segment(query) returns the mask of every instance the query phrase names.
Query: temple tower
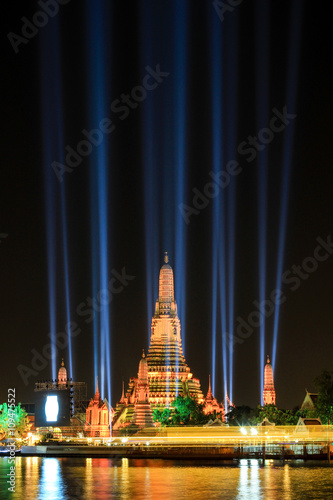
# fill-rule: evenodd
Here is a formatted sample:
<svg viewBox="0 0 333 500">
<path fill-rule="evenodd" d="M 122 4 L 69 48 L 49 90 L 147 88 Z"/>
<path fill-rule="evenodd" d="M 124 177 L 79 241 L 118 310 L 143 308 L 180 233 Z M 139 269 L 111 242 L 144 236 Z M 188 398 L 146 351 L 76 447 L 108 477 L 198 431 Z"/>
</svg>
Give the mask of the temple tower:
<svg viewBox="0 0 333 500">
<path fill-rule="evenodd" d="M 111 419 L 110 410 L 107 404 L 101 399 L 99 390 L 98 385 L 98 377 L 97 380 L 97 385 L 95 394 L 94 398 L 91 399 L 86 411 L 86 420 L 85 431 L 88 436 L 95 437 L 110 437 L 110 421 Z"/>
<path fill-rule="evenodd" d="M 149 400 L 149 393 L 148 370 L 148 364 L 143 351 L 143 353 L 139 365 L 137 387 L 137 393 L 136 400 L 134 408 L 134 414 L 133 418 L 132 423 L 140 427 L 152 427 L 154 426 L 151 407 Z"/>
<path fill-rule="evenodd" d="M 160 270 L 159 279 L 159 296 L 156 302 L 155 309 L 155 313 L 152 319 L 150 345 L 147 356 L 150 397 L 150 403 L 164 406 L 167 405 L 180 394 L 195 396 L 201 403 L 203 399 L 199 380 L 194 378 L 185 360 L 182 349 L 180 321 L 177 314 L 177 306 L 174 295 L 174 280 L 173 271 L 168 262 L 168 256 L 165 252 L 164 263 Z"/>
<path fill-rule="evenodd" d="M 159 294 L 155 307 L 155 312 L 152 319 L 150 344 L 147 357 L 143 356 L 140 362 L 138 376 L 130 378 L 126 393 L 122 392 L 121 399 L 116 406 L 113 424 L 113 432 L 121 428 L 133 424 L 141 426 L 149 426 L 153 425 L 150 408 L 157 406 L 161 408 L 166 407 L 179 395 L 196 397 L 199 403 L 204 402 L 199 380 L 194 378 L 185 360 L 182 349 L 180 321 L 177 314 L 177 306 L 174 295 L 174 280 L 173 271 L 168 262 L 168 256 L 165 252 L 164 263 L 159 272 Z"/>
<path fill-rule="evenodd" d="M 223 405 L 224 404 L 219 404 L 216 399 L 213 395 L 211 387 L 211 383 L 210 374 L 209 376 L 209 385 L 207 394 L 204 403 L 204 408 L 203 410 L 205 414 L 212 414 L 214 413 L 214 411 L 217 416 L 221 417 L 223 422 L 225 421 L 225 409 Z"/>
<path fill-rule="evenodd" d="M 272 365 L 270 364 L 270 360 L 268 354 L 267 357 L 267 363 L 265 367 L 264 374 L 264 380 L 263 399 L 263 403 L 264 405 L 268 404 L 272 404 L 275 405 L 276 403 L 276 395 L 274 386 L 273 373 Z"/>
</svg>

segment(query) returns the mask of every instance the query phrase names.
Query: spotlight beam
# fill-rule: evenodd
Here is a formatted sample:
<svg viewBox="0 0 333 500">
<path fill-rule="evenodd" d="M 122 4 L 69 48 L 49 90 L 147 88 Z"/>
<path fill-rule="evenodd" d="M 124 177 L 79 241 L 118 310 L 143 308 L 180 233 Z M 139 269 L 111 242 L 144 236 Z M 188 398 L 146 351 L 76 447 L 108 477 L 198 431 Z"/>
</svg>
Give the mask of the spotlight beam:
<svg viewBox="0 0 333 500">
<path fill-rule="evenodd" d="M 285 129 L 281 193 L 280 216 L 279 227 L 278 256 L 276 282 L 276 289 L 281 290 L 286 235 L 290 181 L 290 175 L 292 156 L 292 148 L 294 132 L 294 120 Z M 288 73 L 286 93 L 287 97 L 287 108 L 290 112 L 294 112 L 296 108 L 296 103 L 299 59 L 301 35 L 302 7 L 302 1 L 292 0 L 291 9 L 289 38 L 290 42 L 289 44 L 290 50 L 288 60 Z M 280 304 L 275 307 L 274 316 L 273 345 L 272 356 L 272 366 L 274 372 L 276 359 L 278 334 L 280 317 Z"/>
<path fill-rule="evenodd" d="M 257 113 L 257 122 L 258 130 L 265 126 L 269 118 L 269 58 L 270 36 L 270 6 L 268 1 L 256 0 L 256 36 L 255 40 L 256 54 L 256 91 Z M 259 291 L 260 304 L 266 299 L 266 276 L 267 254 L 267 187 L 268 165 L 268 152 L 266 147 L 258 156 L 258 246 Z M 265 352 L 266 325 L 264 317 L 260 327 L 259 367 L 260 365 L 260 386 L 261 404 L 263 404 L 262 398 L 264 383 Z"/>
</svg>

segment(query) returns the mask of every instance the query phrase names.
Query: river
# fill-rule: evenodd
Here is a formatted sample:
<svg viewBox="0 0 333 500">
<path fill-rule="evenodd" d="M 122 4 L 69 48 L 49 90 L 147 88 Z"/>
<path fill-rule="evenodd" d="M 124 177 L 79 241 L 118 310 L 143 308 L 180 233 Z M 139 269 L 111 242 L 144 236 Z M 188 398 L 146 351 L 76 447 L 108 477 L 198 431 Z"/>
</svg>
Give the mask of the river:
<svg viewBox="0 0 333 500">
<path fill-rule="evenodd" d="M 248 500 L 267 499 L 271 500 L 280 499 L 288 500 L 297 499 L 333 499 L 333 466 L 318 462 L 306 463 L 299 461 L 283 464 L 277 461 L 266 461 L 264 466 L 259 460 L 242 460 L 238 463 L 183 461 L 136 459 L 80 458 L 63 458 L 17 457 L 15 467 L 15 494 L 8 491 L 7 475 L 10 471 L 9 458 L 1 457 L 0 462 L 1 499 L 37 500 L 86 499 L 90 500 L 101 499 L 196 499 L 200 500 L 223 499 L 235 499 Z"/>
</svg>

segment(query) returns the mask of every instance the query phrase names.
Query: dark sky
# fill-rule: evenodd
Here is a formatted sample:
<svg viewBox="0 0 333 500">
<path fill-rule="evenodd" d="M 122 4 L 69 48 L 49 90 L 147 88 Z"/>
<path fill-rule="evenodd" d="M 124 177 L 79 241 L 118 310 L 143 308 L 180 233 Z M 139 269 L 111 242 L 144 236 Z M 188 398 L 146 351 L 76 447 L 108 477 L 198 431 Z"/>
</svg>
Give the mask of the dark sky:
<svg viewBox="0 0 333 500">
<path fill-rule="evenodd" d="M 31 366 L 31 348 L 41 352 L 49 331 L 45 198 L 41 94 L 41 39 L 55 22 L 59 22 L 61 43 L 60 57 L 64 100 L 64 144 L 78 144 L 81 130 L 87 126 L 90 101 L 86 93 L 87 61 L 85 2 L 73 0 L 59 8 L 59 14 L 15 53 L 7 36 L 10 31 L 21 35 L 23 15 L 30 20 L 39 9 L 37 2 L 18 2 L 4 9 L 2 32 L 2 83 L 0 235 L 1 303 L 0 326 L 2 341 L 0 399 L 5 402 L 8 388 L 15 387 L 19 401 L 32 401 L 34 381 L 51 377 L 50 364 L 25 387 L 17 370 L 19 364 Z M 314 254 L 318 236 L 326 241 L 332 233 L 332 87 L 332 19 L 327 10 L 327 2 L 299 1 L 303 8 L 295 114 L 285 252 L 283 269 L 288 270 Z M 135 375 L 142 348 L 147 348 L 148 337 L 144 221 L 144 192 L 147 180 L 143 163 L 143 116 L 150 99 L 149 95 L 111 135 L 110 188 L 109 209 L 112 221 L 109 237 L 112 246 L 110 269 L 125 270 L 136 278 L 112 302 L 112 405 L 120 395 L 121 380 Z M 306 388 L 313 389 L 313 379 L 325 369 L 332 370 L 333 335 L 332 302 L 333 254 L 293 292 L 288 286 L 285 290 L 286 302 L 281 306 L 275 377 L 278 406 L 292 408 L 302 402 Z M 193 186 L 203 189 L 211 169 L 211 143 L 210 68 L 214 64 L 209 55 L 210 19 L 215 13 L 212 1 L 189 2 L 188 23 L 187 143 L 187 203 L 191 202 Z M 211 348 L 211 230 L 212 210 L 210 206 L 192 219 L 186 230 L 187 254 L 186 359 L 195 376 L 201 380 L 203 391 L 207 390 Z M 248 163 L 234 151 L 243 171 L 237 180 L 235 270 L 235 316 L 247 317 L 253 309 L 252 302 L 258 298 L 257 162 Z M 75 318 L 75 307 L 91 295 L 91 271 L 89 161 L 84 159 L 78 170 L 66 177 L 67 211 L 72 313 Z M 109 103 L 138 84 L 145 73 L 141 49 L 142 18 L 139 14 L 139 2 L 113 1 L 111 5 L 110 60 L 111 90 L 105 89 Z M 261 16 L 260 3 L 244 0 L 231 12 L 226 13 L 223 25 L 226 34 L 228 23 L 238 22 L 236 66 L 238 70 L 237 103 L 237 143 L 258 132 L 257 117 L 255 26 L 255 19 Z M 287 63 L 294 41 L 289 39 L 291 2 L 272 1 L 269 35 L 269 107 L 281 110 L 286 103 Z M 267 293 L 275 287 L 284 131 L 268 147 L 268 196 Z M 242 344 L 234 347 L 234 403 L 254 406 L 260 403 L 259 376 L 259 343 L 257 331 Z M 168 69 L 174 28 L 169 11 L 183 1 L 153 1 L 145 3 L 153 22 L 153 51 L 146 64 Z M 82 331 L 73 344 L 77 380 L 88 381 L 89 397 L 93 391 L 92 325 L 76 317 Z M 175 84 L 172 73 L 154 94 L 154 103 L 161 109 L 168 109 L 168 94 Z M 156 134 L 161 130 L 160 157 L 154 168 L 163 169 L 166 152 L 162 137 L 163 112 L 154 123 Z M 58 306 L 57 331 L 66 323 L 64 307 Z M 272 319 L 267 322 L 268 346 L 272 337 Z M 157 234 L 162 242 L 165 222 L 161 221 Z M 222 383 L 217 381 L 217 397 L 222 400 Z M 57 302 L 63 306 L 63 293 L 58 289 Z M 162 196 L 163 182 L 156 197 Z M 55 117 L 49 115 L 50 128 Z M 225 34 L 224 44 L 231 43 Z"/>
</svg>

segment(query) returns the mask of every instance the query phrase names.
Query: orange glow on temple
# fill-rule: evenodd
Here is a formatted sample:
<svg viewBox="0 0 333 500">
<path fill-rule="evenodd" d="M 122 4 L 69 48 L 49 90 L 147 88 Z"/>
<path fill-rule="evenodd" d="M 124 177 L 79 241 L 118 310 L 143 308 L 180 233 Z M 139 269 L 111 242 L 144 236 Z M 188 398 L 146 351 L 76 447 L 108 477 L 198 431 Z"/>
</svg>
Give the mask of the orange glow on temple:
<svg viewBox="0 0 333 500">
<path fill-rule="evenodd" d="M 138 378 L 131 378 L 126 392 L 116 406 L 113 422 L 113 430 L 132 425 L 147 426 L 147 421 L 150 421 L 148 406 L 157 406 L 161 408 L 168 406 L 179 395 L 195 397 L 199 403 L 205 403 L 205 413 L 215 413 L 224 420 L 225 409 L 213 396 L 210 388 L 205 399 L 203 395 L 199 379 L 195 378 L 186 362 L 182 349 L 181 332 L 181 326 L 177 311 L 177 306 L 174 295 L 174 275 L 166 253 L 164 259 L 164 265 L 160 268 L 159 279 L 159 296 L 155 305 L 155 313 L 152 319 L 150 345 L 145 362 L 147 366 L 148 385 L 144 389 L 140 377 L 140 368 Z M 143 405 L 145 405 L 145 417 L 143 417 Z M 138 419 L 138 411 L 142 413 Z"/>
<path fill-rule="evenodd" d="M 268 354 L 267 357 L 267 363 L 265 367 L 264 376 L 263 402 L 265 406 L 267 404 L 271 404 L 275 405 L 276 403 L 276 395 L 274 386 L 273 373 L 272 365 L 270 364 L 270 360 Z"/>
</svg>

